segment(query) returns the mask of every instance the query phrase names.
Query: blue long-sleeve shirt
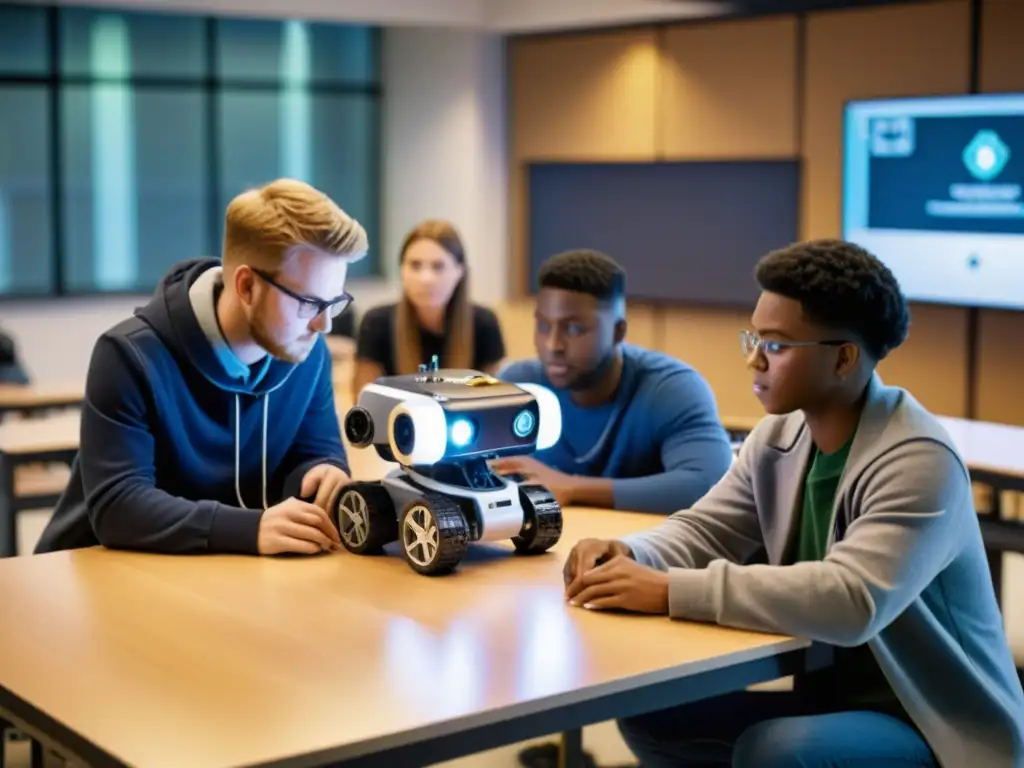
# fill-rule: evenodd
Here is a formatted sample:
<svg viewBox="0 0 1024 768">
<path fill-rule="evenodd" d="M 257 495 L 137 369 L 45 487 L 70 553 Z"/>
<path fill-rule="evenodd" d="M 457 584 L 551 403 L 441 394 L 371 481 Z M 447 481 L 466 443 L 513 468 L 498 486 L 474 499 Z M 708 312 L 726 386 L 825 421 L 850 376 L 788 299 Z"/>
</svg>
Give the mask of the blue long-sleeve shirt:
<svg viewBox="0 0 1024 768">
<path fill-rule="evenodd" d="M 706 380 L 695 369 L 670 356 L 625 343 L 623 347 L 623 377 L 611 403 L 585 408 L 573 403 L 569 391 L 556 389 L 548 380 L 538 359 L 511 362 L 498 375 L 505 381 L 542 384 L 557 394 L 562 412 L 562 435 L 554 447 L 537 453 L 535 458 L 567 474 L 612 478 L 615 509 L 667 514 L 694 504 L 725 474 L 731 464 L 732 454 L 728 436 L 719 419 L 714 395 Z"/>
</svg>

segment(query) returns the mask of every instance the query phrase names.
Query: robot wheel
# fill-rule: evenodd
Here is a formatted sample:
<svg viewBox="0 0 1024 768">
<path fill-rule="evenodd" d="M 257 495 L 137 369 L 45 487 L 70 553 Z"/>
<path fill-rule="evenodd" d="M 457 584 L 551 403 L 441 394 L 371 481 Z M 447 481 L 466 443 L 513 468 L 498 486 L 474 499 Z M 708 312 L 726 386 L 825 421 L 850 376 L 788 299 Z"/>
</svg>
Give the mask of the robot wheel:
<svg viewBox="0 0 1024 768">
<path fill-rule="evenodd" d="M 356 482 L 345 487 L 339 499 L 337 513 L 339 533 L 342 543 L 348 551 L 358 554 L 381 554 L 384 546 L 398 538 L 398 525 L 393 502 L 387 490 L 378 483 Z"/>
<path fill-rule="evenodd" d="M 562 510 L 558 502 L 550 491 L 540 485 L 519 485 L 521 503 L 525 514 L 524 524 L 519 535 L 512 539 L 516 551 L 522 554 L 538 554 L 546 551 L 556 544 L 561 537 L 563 520 Z"/>
<path fill-rule="evenodd" d="M 406 506 L 402 513 L 400 524 L 400 540 L 406 561 L 413 570 L 425 575 L 439 575 L 452 572 L 467 550 L 469 542 L 469 529 L 463 512 L 457 502 L 440 494 L 426 493 Z"/>
</svg>

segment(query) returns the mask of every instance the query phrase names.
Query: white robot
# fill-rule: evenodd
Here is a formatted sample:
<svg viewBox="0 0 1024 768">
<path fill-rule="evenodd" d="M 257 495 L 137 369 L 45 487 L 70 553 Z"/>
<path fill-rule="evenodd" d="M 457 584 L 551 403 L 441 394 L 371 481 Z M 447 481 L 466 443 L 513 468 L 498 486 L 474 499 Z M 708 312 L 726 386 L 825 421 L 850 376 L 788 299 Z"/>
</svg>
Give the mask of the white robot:
<svg viewBox="0 0 1024 768">
<path fill-rule="evenodd" d="M 418 374 L 384 377 L 366 386 L 344 418 L 344 432 L 353 448 L 374 447 L 383 460 L 400 464 L 379 482 L 355 482 L 345 487 L 338 504 L 338 526 L 343 546 L 355 554 L 380 554 L 384 546 L 397 540 L 409 566 L 422 575 L 446 574 L 456 567 L 471 542 L 511 539 L 518 553 L 543 553 L 559 541 L 562 529 L 562 509 L 546 488 L 493 472 L 487 462 L 495 457 L 528 454 L 555 445 L 561 434 L 561 410 L 555 394 L 541 385 L 507 383 L 473 370 L 438 370 L 436 356 L 430 365 L 421 365 Z"/>
</svg>

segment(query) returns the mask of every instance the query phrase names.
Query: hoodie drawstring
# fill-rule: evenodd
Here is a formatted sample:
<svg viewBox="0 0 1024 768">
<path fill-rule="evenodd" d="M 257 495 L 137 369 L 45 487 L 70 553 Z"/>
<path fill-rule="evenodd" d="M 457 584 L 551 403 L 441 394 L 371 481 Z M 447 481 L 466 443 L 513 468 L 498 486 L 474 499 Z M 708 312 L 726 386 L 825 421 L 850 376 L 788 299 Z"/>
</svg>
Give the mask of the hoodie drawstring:
<svg viewBox="0 0 1024 768">
<path fill-rule="evenodd" d="M 269 393 L 262 396 L 262 432 L 261 451 L 262 473 L 262 502 L 264 511 L 268 508 L 267 499 L 267 440 L 269 397 Z M 235 482 L 236 496 L 240 506 L 244 509 L 248 509 L 243 500 L 240 485 L 240 396 L 235 393 Z"/>
</svg>

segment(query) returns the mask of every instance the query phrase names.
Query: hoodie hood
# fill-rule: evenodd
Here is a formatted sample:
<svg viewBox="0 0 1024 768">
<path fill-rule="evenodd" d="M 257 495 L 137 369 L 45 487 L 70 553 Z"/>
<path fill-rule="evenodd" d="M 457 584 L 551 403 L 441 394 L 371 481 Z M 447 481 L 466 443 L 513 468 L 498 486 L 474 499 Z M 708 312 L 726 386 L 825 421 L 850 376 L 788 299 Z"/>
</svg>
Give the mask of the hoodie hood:
<svg viewBox="0 0 1024 768">
<path fill-rule="evenodd" d="M 188 291 L 197 278 L 210 269 L 221 266 L 221 260 L 213 258 L 198 258 L 181 262 L 172 267 L 159 284 L 150 302 L 136 311 L 136 315 L 150 325 L 172 351 L 181 358 L 186 359 L 209 381 L 218 388 L 238 395 L 263 396 L 282 385 L 295 370 L 296 364 L 270 357 L 265 373 L 254 384 L 244 384 L 228 374 L 206 336 L 194 312 Z"/>
<path fill-rule="evenodd" d="M 239 429 L 241 420 L 241 395 L 260 398 L 262 409 L 261 452 L 262 505 L 264 510 L 268 508 L 267 492 L 268 474 L 267 460 L 269 408 L 270 393 L 282 385 L 298 366 L 270 357 L 264 374 L 253 384 L 246 385 L 231 377 L 222 364 L 195 314 L 189 293 L 192 284 L 205 272 L 221 265 L 220 260 L 212 258 L 186 260 L 174 266 L 161 281 L 149 304 L 137 311 L 136 315 L 150 325 L 177 357 L 187 360 L 212 384 L 220 389 L 234 394 L 234 455 L 236 496 L 240 507 L 248 508 L 242 494 L 240 465 L 242 448 Z"/>
</svg>

